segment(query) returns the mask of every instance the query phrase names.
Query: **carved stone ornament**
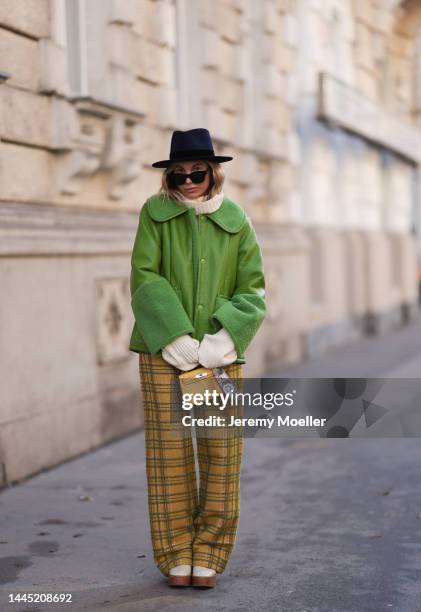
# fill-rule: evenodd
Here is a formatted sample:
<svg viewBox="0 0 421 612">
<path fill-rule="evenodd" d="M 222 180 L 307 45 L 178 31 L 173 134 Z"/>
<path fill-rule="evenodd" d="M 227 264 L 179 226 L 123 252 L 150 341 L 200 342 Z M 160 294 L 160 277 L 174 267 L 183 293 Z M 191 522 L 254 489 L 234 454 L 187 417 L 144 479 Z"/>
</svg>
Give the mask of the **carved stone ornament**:
<svg viewBox="0 0 421 612">
<path fill-rule="evenodd" d="M 108 177 L 108 198 L 119 200 L 123 197 L 126 186 L 139 176 L 141 167 L 140 160 L 140 120 L 145 115 L 86 97 L 70 100 L 56 99 L 54 117 L 55 125 L 55 148 L 59 153 L 58 187 L 62 194 L 75 195 L 80 192 L 82 180 L 99 172 L 105 172 Z"/>
<path fill-rule="evenodd" d="M 97 347 L 98 363 L 105 364 L 123 360 L 129 358 L 128 347 L 130 337 L 132 321 L 130 306 L 129 283 L 127 278 L 98 279 L 96 285 L 97 307 Z"/>
</svg>

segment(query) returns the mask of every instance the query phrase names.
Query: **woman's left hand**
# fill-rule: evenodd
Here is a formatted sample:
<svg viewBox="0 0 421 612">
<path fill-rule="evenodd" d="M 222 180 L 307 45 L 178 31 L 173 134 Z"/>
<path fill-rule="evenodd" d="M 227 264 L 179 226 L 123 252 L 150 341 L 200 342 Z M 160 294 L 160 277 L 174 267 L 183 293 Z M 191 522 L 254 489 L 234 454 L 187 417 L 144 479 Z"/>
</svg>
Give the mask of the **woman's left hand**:
<svg viewBox="0 0 421 612">
<path fill-rule="evenodd" d="M 199 346 L 198 355 L 199 363 L 204 367 L 210 368 L 226 366 L 234 362 L 237 358 L 234 342 L 230 335 L 225 328 L 223 328 L 214 334 L 205 334 Z"/>
</svg>

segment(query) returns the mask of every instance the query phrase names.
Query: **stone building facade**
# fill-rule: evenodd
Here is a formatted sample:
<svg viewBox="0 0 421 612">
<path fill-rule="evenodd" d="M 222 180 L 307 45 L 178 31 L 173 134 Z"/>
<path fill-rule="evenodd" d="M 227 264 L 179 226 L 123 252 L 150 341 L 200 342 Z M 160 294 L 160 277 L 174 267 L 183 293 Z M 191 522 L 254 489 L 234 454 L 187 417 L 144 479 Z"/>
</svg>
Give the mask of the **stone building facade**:
<svg viewBox="0 0 421 612">
<path fill-rule="evenodd" d="M 410 320 L 418 301 L 417 266 L 421 258 L 421 216 L 419 166 L 421 155 L 421 8 L 416 0 L 124 0 L 2 0 L 0 7 L 0 300 L 2 396 L 0 415 L 0 482 L 11 483 L 142 426 L 137 357 L 127 349 L 133 320 L 129 292 L 130 259 L 140 206 L 159 187 L 160 173 L 150 163 L 167 155 L 172 129 L 209 128 L 218 154 L 233 154 L 234 160 L 226 165 L 225 191 L 246 209 L 254 221 L 264 255 L 269 313 L 249 353 L 245 373 L 253 376 L 275 365 L 295 362 L 362 334 L 377 333 Z"/>
</svg>

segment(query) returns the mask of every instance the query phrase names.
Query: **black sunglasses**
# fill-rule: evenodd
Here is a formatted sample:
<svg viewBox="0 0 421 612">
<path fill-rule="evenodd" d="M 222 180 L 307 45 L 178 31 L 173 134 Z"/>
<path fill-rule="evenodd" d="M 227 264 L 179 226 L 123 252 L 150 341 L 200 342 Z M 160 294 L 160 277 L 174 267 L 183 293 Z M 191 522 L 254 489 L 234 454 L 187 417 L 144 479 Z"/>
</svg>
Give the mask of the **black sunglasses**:
<svg viewBox="0 0 421 612">
<path fill-rule="evenodd" d="M 171 186 L 175 187 L 181 185 L 185 183 L 188 177 L 190 178 L 193 183 L 197 184 L 203 182 L 208 171 L 207 169 L 205 170 L 197 170 L 190 173 L 172 172 L 169 175 L 170 182 Z"/>
</svg>

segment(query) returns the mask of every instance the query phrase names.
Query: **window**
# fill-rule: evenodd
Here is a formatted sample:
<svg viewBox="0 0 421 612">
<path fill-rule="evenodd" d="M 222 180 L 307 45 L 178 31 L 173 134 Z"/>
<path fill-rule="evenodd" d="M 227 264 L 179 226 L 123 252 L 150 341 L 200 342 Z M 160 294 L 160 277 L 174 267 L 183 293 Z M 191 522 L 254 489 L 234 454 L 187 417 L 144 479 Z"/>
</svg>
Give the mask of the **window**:
<svg viewBox="0 0 421 612">
<path fill-rule="evenodd" d="M 107 29 L 109 21 L 109 3 L 101 0 L 52 0 L 51 8 L 52 28 L 52 39 L 63 55 L 63 73 L 61 77 L 66 92 L 72 97 L 92 96 L 98 99 L 112 101 L 112 84 L 108 74 Z"/>
</svg>

